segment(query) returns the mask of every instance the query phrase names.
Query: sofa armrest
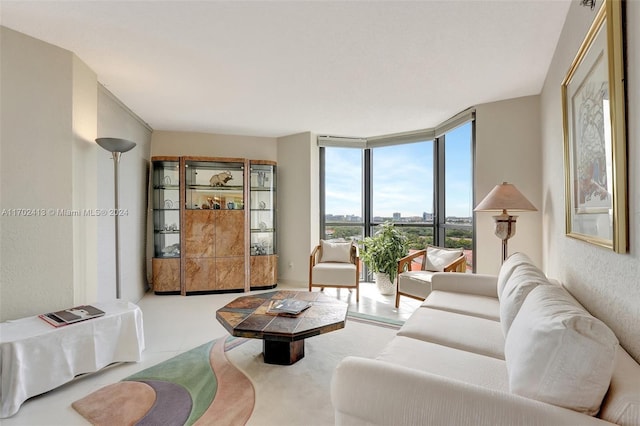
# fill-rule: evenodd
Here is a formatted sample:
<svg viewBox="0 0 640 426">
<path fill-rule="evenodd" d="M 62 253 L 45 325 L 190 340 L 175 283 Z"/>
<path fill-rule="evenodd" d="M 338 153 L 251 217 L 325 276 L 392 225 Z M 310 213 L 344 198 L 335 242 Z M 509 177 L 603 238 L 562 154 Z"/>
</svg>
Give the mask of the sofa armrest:
<svg viewBox="0 0 640 426">
<path fill-rule="evenodd" d="M 341 361 L 334 373 L 331 384 L 331 398 L 335 411 L 335 425 L 355 424 L 370 425 L 468 425 L 487 426 L 538 425 L 542 426 L 555 425 L 613 425 L 600 419 L 570 410 L 508 393 L 488 389 L 386 362 L 356 357 L 347 357 Z"/>
<path fill-rule="evenodd" d="M 497 298 L 497 276 L 492 275 L 459 273 L 454 274 L 450 273 L 436 273 L 431 277 L 432 290 L 438 290 L 452 292 L 465 293 Z"/>
</svg>

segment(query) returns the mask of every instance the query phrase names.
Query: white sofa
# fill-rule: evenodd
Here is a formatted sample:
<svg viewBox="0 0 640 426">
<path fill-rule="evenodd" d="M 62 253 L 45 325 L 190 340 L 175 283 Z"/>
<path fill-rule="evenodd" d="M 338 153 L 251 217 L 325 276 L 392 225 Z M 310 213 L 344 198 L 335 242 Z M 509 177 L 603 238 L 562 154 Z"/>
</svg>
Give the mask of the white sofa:
<svg viewBox="0 0 640 426">
<path fill-rule="evenodd" d="M 606 325 L 586 312 L 558 283 L 550 282 L 522 253 L 508 258 L 498 276 L 440 273 L 433 275 L 431 294 L 406 322 L 395 337 L 375 359 L 347 357 L 337 367 L 332 378 L 331 395 L 337 425 L 594 425 L 602 424 L 640 425 L 640 365 L 619 345 L 616 337 Z"/>
</svg>

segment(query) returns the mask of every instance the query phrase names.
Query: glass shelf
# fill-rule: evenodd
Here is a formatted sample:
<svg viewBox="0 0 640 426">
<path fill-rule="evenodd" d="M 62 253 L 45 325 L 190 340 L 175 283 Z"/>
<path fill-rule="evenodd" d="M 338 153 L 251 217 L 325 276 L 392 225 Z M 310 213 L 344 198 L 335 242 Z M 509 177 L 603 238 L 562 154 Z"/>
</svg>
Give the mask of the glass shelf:
<svg viewBox="0 0 640 426">
<path fill-rule="evenodd" d="M 209 209 L 218 210 L 244 210 L 244 163 L 225 162 L 187 161 L 185 165 L 186 185 L 186 209 L 191 210 Z"/>
<path fill-rule="evenodd" d="M 276 190 L 276 169 L 275 165 L 267 164 L 257 164 L 252 163 L 250 166 L 250 203 L 249 207 L 250 211 L 250 233 L 251 237 L 250 246 L 250 254 L 253 256 L 267 256 L 276 254 L 276 212 L 275 208 L 276 202 L 275 194 Z"/>
<path fill-rule="evenodd" d="M 180 172 L 179 161 L 177 160 L 165 160 L 153 161 L 153 215 L 154 237 L 154 257 L 159 258 L 180 258 L 180 232 L 178 228 L 180 221 Z"/>
</svg>

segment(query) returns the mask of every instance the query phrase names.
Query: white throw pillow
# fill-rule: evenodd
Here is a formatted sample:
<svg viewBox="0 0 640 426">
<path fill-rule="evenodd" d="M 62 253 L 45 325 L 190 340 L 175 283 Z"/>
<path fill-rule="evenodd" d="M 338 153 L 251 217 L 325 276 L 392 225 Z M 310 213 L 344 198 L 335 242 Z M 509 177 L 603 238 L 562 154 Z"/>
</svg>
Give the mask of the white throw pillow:
<svg viewBox="0 0 640 426">
<path fill-rule="evenodd" d="M 320 262 L 332 262 L 349 263 L 351 258 L 351 252 L 352 242 L 336 242 L 321 240 L 321 257 Z"/>
<path fill-rule="evenodd" d="M 446 266 L 461 256 L 463 249 L 457 248 L 443 248 L 431 246 L 427 247 L 426 263 L 424 269 L 428 271 L 442 272 Z"/>
<path fill-rule="evenodd" d="M 497 291 L 498 297 L 500 300 L 505 284 L 509 279 L 511 275 L 518 266 L 525 264 L 534 264 L 526 254 L 520 252 L 516 252 L 507 258 L 502 265 L 499 272 L 497 282 Z"/>
<path fill-rule="evenodd" d="M 550 285 L 545 275 L 538 268 L 531 264 L 520 264 L 515 269 L 504 286 L 500 299 L 500 320 L 504 336 L 506 337 L 508 333 L 513 321 L 525 300 L 531 291 L 539 285 Z"/>
<path fill-rule="evenodd" d="M 610 384 L 618 347 L 618 340 L 612 331 L 601 321 L 591 315 L 561 287 L 553 285 L 542 285 L 533 289 L 524 302 L 510 329 L 505 342 L 505 358 L 508 372 L 509 386 L 512 393 L 592 415 L 597 413 Z"/>
</svg>

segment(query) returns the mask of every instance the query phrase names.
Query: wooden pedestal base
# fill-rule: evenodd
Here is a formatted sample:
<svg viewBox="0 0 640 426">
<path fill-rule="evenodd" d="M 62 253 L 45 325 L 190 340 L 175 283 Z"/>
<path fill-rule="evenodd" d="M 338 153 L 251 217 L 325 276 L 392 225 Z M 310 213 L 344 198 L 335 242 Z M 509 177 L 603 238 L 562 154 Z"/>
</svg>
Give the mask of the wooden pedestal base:
<svg viewBox="0 0 640 426">
<path fill-rule="evenodd" d="M 265 363 L 281 365 L 292 365 L 304 357 L 304 340 L 305 339 L 291 342 L 287 342 L 268 340 L 263 340 L 263 354 Z"/>
</svg>

